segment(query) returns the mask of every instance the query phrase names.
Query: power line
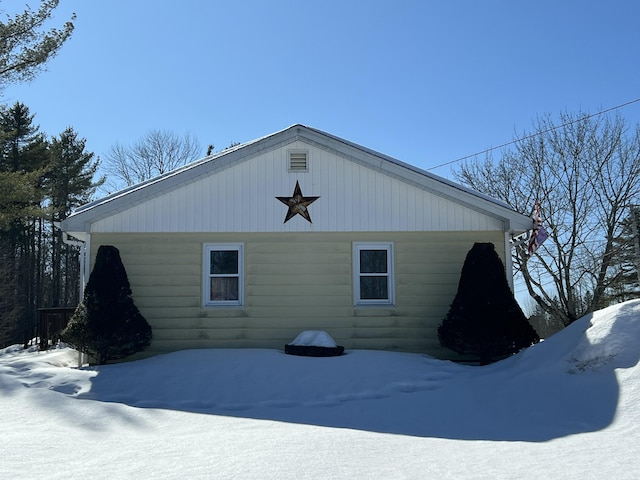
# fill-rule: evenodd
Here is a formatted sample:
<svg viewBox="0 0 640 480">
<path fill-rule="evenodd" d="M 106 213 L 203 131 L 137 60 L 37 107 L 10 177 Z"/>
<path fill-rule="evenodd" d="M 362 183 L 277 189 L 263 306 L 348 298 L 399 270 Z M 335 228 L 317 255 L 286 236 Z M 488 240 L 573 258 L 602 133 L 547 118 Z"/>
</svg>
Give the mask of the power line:
<svg viewBox="0 0 640 480">
<path fill-rule="evenodd" d="M 541 132 L 537 132 L 500 145 L 483 150 L 479 152 L 461 157 L 457 159 L 440 164 L 426 169 L 428 171 L 434 170 L 446 166 L 480 155 L 511 145 L 521 141 L 530 139 L 550 132 L 563 127 L 568 126 L 583 120 L 607 113 L 613 110 L 619 109 L 635 103 L 640 102 L 640 98 L 591 114 L 579 118 L 550 128 Z"/>
</svg>

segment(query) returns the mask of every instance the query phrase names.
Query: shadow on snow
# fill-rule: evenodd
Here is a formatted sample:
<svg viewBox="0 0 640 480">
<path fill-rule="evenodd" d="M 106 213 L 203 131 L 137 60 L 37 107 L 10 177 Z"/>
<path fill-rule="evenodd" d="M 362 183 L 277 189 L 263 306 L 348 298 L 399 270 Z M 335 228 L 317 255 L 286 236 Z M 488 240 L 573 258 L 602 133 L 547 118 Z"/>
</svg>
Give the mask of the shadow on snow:
<svg viewBox="0 0 640 480">
<path fill-rule="evenodd" d="M 585 334 L 573 345 L 554 346 L 554 337 L 510 358 L 486 367 L 470 367 L 437 360 L 423 355 L 352 350 L 340 357 L 316 358 L 290 356 L 276 350 L 199 350 L 178 352 L 135 362 L 97 367 L 90 392 L 77 396 L 83 399 L 123 403 L 135 407 L 168 409 L 188 412 L 351 429 L 394 434 L 462 440 L 518 441 L 539 442 L 574 434 L 596 431 L 607 427 L 615 416 L 619 395 L 619 387 L 614 368 L 629 368 L 638 362 L 638 351 L 621 366 L 604 357 L 590 365 L 582 364 L 566 352 L 587 341 Z M 582 326 L 575 324 L 568 328 L 587 328 L 589 319 L 585 318 Z"/>
</svg>

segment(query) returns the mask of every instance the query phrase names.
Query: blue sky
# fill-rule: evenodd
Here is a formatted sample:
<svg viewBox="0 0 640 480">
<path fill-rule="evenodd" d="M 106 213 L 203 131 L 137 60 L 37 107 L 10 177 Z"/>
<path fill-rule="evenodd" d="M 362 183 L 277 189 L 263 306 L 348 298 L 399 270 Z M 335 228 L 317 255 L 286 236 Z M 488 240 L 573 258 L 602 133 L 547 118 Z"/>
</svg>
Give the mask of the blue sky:
<svg viewBox="0 0 640 480">
<path fill-rule="evenodd" d="M 515 133 L 530 132 L 535 118 L 548 114 L 555 118 L 562 112 L 595 112 L 640 98 L 640 2 L 575 0 L 525 2 L 510 0 L 461 1 L 285 0 L 171 1 L 153 0 L 62 0 L 51 25 L 63 23 L 74 11 L 77 15 L 75 33 L 46 70 L 30 83 L 10 86 L 0 93 L 2 103 L 24 102 L 36 116 L 35 121 L 51 137 L 71 125 L 87 142 L 87 149 L 103 158 L 114 143 L 130 144 L 153 128 L 193 134 L 204 147 L 212 142 L 218 150 L 234 142 L 248 141 L 301 122 L 426 169 L 512 140 Z M 632 125 L 640 123 L 640 101 L 618 110 Z M 449 166 L 432 172 L 450 178 Z"/>
</svg>

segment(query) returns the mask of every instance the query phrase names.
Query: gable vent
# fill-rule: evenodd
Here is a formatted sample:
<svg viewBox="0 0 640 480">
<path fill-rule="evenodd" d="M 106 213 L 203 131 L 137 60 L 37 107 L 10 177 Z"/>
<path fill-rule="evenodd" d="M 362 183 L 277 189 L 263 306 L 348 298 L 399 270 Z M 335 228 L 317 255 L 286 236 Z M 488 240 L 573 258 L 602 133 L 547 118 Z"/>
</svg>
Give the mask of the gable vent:
<svg viewBox="0 0 640 480">
<path fill-rule="evenodd" d="M 298 172 L 303 171 L 308 171 L 308 152 L 304 151 L 290 151 L 289 154 L 289 171 L 294 171 Z"/>
</svg>

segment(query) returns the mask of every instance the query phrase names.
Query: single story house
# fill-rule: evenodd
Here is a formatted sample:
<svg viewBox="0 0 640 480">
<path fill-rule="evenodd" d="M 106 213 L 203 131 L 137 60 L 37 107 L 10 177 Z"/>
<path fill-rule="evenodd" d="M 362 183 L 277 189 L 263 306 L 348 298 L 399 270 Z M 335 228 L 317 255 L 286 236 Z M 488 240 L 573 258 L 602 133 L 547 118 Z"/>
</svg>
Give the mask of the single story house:
<svg viewBox="0 0 640 480">
<path fill-rule="evenodd" d="M 278 132 L 228 149 L 79 208 L 60 225 L 65 235 L 83 246 L 84 278 L 88 278 L 99 245 L 114 245 L 119 249 L 133 292 L 134 301 L 153 329 L 153 342 L 148 352 L 159 353 L 194 348 L 280 348 L 306 330 L 323 330 L 348 349 L 382 349 L 425 353 L 442 358 L 455 358 L 455 354 L 440 346 L 436 332 L 454 297 L 465 256 L 475 242 L 493 242 L 505 265 L 507 277 L 512 278 L 510 238 L 532 228 L 532 219 L 511 209 L 508 205 L 390 157 L 322 131 L 302 125 L 295 125 Z"/>
</svg>

